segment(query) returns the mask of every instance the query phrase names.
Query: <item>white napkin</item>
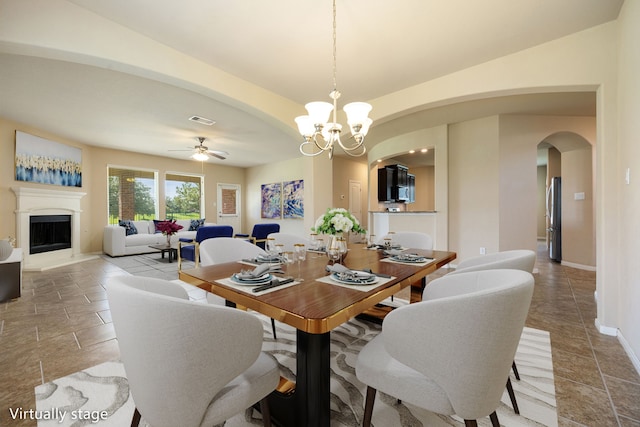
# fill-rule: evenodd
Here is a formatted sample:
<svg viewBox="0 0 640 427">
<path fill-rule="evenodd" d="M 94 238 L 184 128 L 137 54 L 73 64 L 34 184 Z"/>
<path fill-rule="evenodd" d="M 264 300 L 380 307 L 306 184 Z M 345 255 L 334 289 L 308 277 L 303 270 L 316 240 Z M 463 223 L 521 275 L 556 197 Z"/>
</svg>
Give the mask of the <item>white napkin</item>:
<svg viewBox="0 0 640 427">
<path fill-rule="evenodd" d="M 339 274 L 341 273 L 345 273 L 358 279 L 366 279 L 376 276 L 370 273 L 364 271 L 356 270 L 352 270 L 341 264 L 327 265 L 327 270 L 330 272 Z"/>
<path fill-rule="evenodd" d="M 257 261 L 268 262 L 273 262 L 281 260 L 279 255 L 268 255 L 270 254 L 262 255 L 263 254 L 259 255 L 256 258 Z"/>
<path fill-rule="evenodd" d="M 260 264 L 250 271 L 245 271 L 236 274 L 236 277 L 243 279 L 252 279 L 257 278 L 262 276 L 269 271 L 270 267 L 268 264 Z"/>
</svg>

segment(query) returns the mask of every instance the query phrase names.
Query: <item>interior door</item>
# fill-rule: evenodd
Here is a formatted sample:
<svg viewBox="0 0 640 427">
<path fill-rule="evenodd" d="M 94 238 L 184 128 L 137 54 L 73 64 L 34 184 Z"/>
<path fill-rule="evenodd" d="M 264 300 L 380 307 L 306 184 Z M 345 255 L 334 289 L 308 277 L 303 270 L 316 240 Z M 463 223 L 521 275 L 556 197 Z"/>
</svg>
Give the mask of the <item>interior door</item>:
<svg viewBox="0 0 640 427">
<path fill-rule="evenodd" d="M 241 210 L 241 187 L 237 184 L 218 184 L 217 189 L 217 218 L 216 223 L 222 225 L 229 225 L 233 227 L 234 233 L 242 233 Z"/>
</svg>

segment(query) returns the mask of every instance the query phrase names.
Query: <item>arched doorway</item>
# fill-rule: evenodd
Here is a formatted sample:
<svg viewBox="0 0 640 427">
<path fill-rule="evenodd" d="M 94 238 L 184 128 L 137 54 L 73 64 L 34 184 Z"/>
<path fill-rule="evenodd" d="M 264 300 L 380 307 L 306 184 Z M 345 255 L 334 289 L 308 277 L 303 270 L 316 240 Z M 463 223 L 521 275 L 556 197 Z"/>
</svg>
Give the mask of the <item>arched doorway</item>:
<svg viewBox="0 0 640 427">
<path fill-rule="evenodd" d="M 563 264 L 585 269 L 595 269 L 595 241 L 594 164 L 592 147 L 588 140 L 575 132 L 556 132 L 548 136 L 538 144 L 538 212 L 544 212 L 544 220 L 537 223 L 539 240 L 543 239 L 548 249 L 551 245 L 550 236 L 550 223 L 547 194 L 553 177 L 561 177 L 562 192 L 559 202 L 561 207 L 561 260 Z"/>
</svg>

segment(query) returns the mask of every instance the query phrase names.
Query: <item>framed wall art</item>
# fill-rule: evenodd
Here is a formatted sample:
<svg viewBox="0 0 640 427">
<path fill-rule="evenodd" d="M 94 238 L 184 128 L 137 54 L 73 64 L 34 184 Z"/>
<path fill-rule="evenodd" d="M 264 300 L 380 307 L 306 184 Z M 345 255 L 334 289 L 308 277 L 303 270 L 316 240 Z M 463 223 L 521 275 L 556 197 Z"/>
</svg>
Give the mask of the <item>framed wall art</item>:
<svg viewBox="0 0 640 427">
<path fill-rule="evenodd" d="M 261 184 L 261 218 L 272 219 L 279 219 L 282 215 L 281 203 L 282 183 L 273 183 L 269 184 Z"/>
<path fill-rule="evenodd" d="M 304 218 L 304 180 L 295 180 L 293 181 L 287 181 L 283 183 L 282 196 L 282 202 L 283 206 L 282 208 L 283 218 L 288 219 L 300 219 Z"/>
<path fill-rule="evenodd" d="M 18 131 L 16 131 L 15 180 L 20 181 L 75 187 L 82 187 L 82 149 L 59 143 Z"/>
</svg>

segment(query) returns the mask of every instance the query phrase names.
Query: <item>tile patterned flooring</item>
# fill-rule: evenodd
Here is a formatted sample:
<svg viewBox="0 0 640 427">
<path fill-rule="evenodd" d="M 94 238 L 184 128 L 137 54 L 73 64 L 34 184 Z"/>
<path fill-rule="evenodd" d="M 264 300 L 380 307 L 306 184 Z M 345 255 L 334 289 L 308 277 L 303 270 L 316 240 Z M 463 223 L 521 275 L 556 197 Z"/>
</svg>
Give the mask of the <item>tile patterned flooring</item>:
<svg viewBox="0 0 640 427">
<path fill-rule="evenodd" d="M 35 409 L 34 386 L 106 361 L 118 359 L 119 353 L 111 321 L 104 285 L 109 276 L 126 273 L 173 279 L 177 278 L 177 264 L 161 260 L 159 254 L 114 259 L 107 257 L 37 273 L 25 271 L 23 279 L 23 294 L 21 298 L 0 304 L 0 426 L 36 426 L 35 420 L 11 420 L 9 409 Z M 559 427 L 592 426 L 640 427 L 640 377 L 616 337 L 599 334 L 593 325 L 596 309 L 593 295 L 595 288 L 595 273 L 566 267 L 550 261 L 542 250 L 537 261 L 536 286 L 526 326 L 550 331 L 552 348 Z"/>
</svg>

